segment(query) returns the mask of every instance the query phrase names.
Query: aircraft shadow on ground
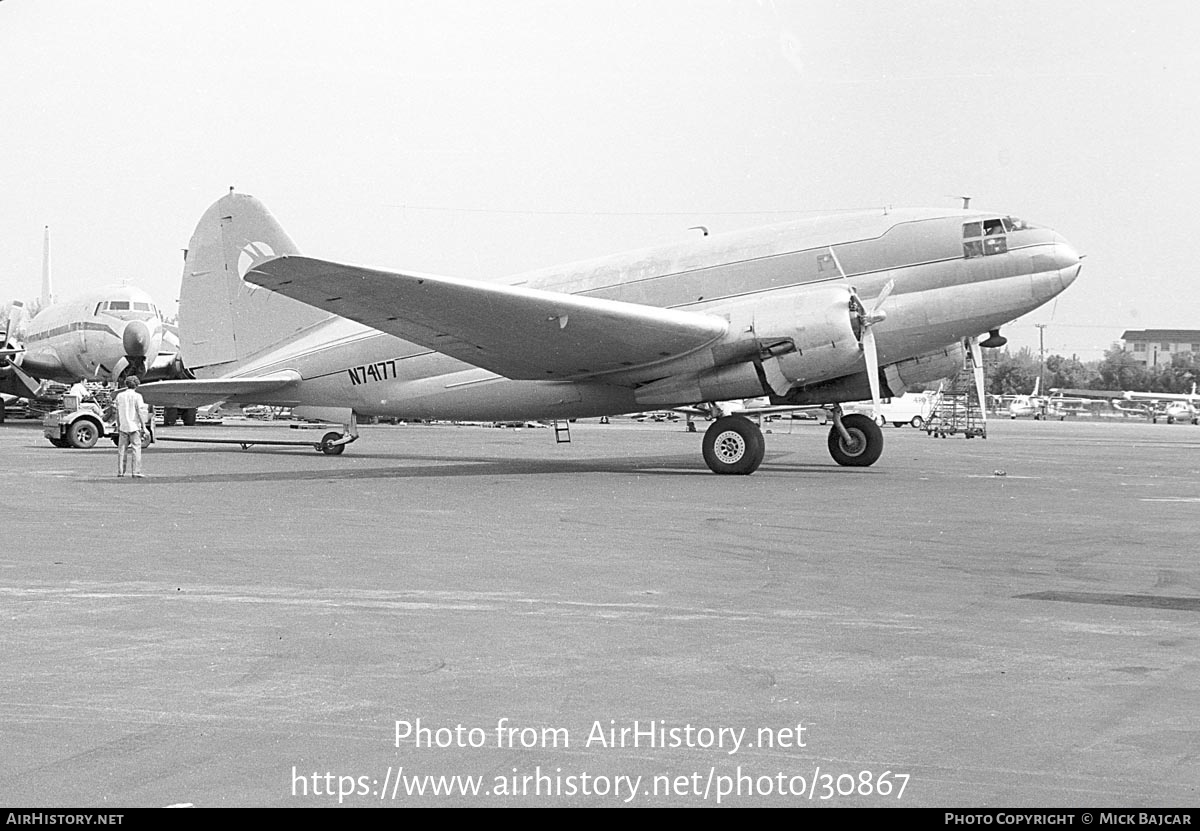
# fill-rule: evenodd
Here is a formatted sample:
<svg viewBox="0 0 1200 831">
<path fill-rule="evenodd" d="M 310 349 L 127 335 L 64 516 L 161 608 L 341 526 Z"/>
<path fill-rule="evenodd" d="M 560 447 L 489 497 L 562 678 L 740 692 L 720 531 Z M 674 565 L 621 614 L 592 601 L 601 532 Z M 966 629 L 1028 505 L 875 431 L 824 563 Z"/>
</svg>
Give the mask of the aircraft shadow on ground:
<svg viewBox="0 0 1200 831">
<path fill-rule="evenodd" d="M 507 459 L 492 457 L 377 453 L 325 459 L 326 468 L 311 468 L 298 461 L 296 469 L 263 471 L 199 473 L 184 475 L 174 475 L 151 472 L 151 480 L 157 483 L 184 483 L 261 482 L 471 477 L 513 475 L 517 476 L 598 473 L 668 476 L 714 476 L 696 454 L 643 457 L 604 457 L 585 459 Z M 835 464 L 773 464 L 770 453 L 756 476 L 772 472 L 789 473 L 878 475 L 884 471 L 842 467 Z M 201 453 L 232 452 L 195 448 L 173 448 L 154 453 L 164 460 L 172 456 Z M 338 466 L 341 461 L 389 461 L 391 466 L 370 468 Z M 282 455 L 287 451 L 264 449 L 256 452 L 251 449 L 239 453 Z M 103 481 L 121 484 L 114 476 Z M 152 463 L 148 455 L 148 470 Z"/>
</svg>

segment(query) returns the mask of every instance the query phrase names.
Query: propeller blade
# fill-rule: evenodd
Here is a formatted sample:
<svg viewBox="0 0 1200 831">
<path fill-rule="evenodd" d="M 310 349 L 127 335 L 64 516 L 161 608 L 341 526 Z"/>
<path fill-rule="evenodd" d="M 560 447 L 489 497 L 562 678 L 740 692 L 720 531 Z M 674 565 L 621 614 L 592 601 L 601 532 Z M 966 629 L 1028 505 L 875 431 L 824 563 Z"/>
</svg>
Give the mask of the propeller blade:
<svg viewBox="0 0 1200 831">
<path fill-rule="evenodd" d="M 0 343 L 0 346 L 3 346 L 9 341 L 16 336 L 19 323 L 21 307 L 15 304 L 9 306 L 3 337 L 4 343 Z"/>
<path fill-rule="evenodd" d="M 968 339 L 973 367 L 974 377 L 982 421 L 986 424 L 986 414 L 984 380 L 984 372 L 981 349 L 978 337 L 972 337 Z"/>
<path fill-rule="evenodd" d="M 873 417 L 877 422 L 881 415 L 881 404 L 878 357 L 874 333 L 872 327 L 866 327 L 862 337 L 862 343 L 873 404 Z"/>
<path fill-rule="evenodd" d="M 889 279 L 876 299 L 869 316 L 873 317 L 880 312 L 881 308 L 894 289 L 895 283 L 895 279 Z"/>
</svg>

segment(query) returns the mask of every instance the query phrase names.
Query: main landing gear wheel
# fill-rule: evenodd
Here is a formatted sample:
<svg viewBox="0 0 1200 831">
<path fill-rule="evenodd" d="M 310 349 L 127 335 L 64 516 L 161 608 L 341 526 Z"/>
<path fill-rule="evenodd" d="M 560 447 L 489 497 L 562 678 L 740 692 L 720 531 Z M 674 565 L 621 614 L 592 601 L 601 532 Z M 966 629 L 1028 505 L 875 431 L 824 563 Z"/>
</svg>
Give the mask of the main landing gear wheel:
<svg viewBox="0 0 1200 831">
<path fill-rule="evenodd" d="M 721 474 L 747 475 L 754 472 L 762 462 L 765 454 L 765 443 L 761 430 L 748 419 L 738 416 L 727 416 L 718 419 L 707 429 L 703 441 L 703 454 L 705 462 L 714 473 Z"/>
<path fill-rule="evenodd" d="M 339 455 L 343 453 L 345 448 L 345 444 L 334 444 L 338 439 L 342 438 L 342 434 L 335 432 L 329 432 L 324 435 L 319 450 L 326 455 Z"/>
<path fill-rule="evenodd" d="M 836 425 L 831 428 L 828 439 L 828 446 L 831 457 L 841 466 L 869 466 L 879 459 L 883 448 L 883 435 L 879 426 L 869 417 L 859 414 L 843 416 L 841 420 L 851 440 L 846 441 Z"/>
</svg>

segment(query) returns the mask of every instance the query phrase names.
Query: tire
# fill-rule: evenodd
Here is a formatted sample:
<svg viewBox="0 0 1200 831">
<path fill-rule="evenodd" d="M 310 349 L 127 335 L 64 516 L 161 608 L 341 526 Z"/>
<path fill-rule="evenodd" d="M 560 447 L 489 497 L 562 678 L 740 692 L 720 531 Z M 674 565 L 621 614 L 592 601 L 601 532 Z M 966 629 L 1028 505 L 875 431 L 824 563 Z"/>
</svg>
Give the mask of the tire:
<svg viewBox="0 0 1200 831">
<path fill-rule="evenodd" d="M 90 449 L 96 444 L 100 436 L 100 428 L 95 422 L 88 418 L 80 418 L 73 423 L 68 430 L 67 439 L 70 446 L 80 449 Z"/>
<path fill-rule="evenodd" d="M 179 409 L 174 407 L 166 407 L 163 411 L 163 426 L 172 426 L 176 424 L 179 416 Z"/>
<path fill-rule="evenodd" d="M 54 446 L 58 448 L 68 448 L 70 445 L 66 440 L 62 439 L 48 439 L 50 443 Z"/>
<path fill-rule="evenodd" d="M 181 410 L 180 411 L 182 421 L 185 426 L 195 426 L 197 417 L 197 408 L 186 408 Z"/>
<path fill-rule="evenodd" d="M 739 416 L 727 416 L 716 420 L 706 431 L 702 444 L 704 461 L 714 473 L 726 475 L 747 475 L 752 473 L 760 466 L 765 454 L 765 443 L 761 430 L 746 418 Z"/>
<path fill-rule="evenodd" d="M 332 443 L 341 438 L 342 434 L 335 432 L 329 432 L 324 435 L 321 442 L 320 451 L 327 455 L 339 455 L 343 453 L 345 448 L 345 444 L 335 445 Z"/>
<path fill-rule="evenodd" d="M 919 415 L 914 416 L 910 422 L 911 426 L 916 429 L 922 429 L 925 423 L 924 419 Z"/>
<path fill-rule="evenodd" d="M 879 459 L 883 448 L 883 434 L 879 427 L 868 417 L 858 414 L 842 417 L 842 423 L 854 441 L 853 445 L 847 446 L 836 426 L 830 429 L 828 441 L 829 452 L 834 461 L 843 466 L 870 466 Z"/>
</svg>

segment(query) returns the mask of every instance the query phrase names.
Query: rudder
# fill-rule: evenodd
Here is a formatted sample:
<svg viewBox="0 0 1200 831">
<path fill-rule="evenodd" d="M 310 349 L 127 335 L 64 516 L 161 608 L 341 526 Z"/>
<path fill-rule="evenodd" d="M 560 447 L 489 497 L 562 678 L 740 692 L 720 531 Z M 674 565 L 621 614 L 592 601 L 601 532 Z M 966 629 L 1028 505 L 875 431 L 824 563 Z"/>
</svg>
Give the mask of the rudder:
<svg viewBox="0 0 1200 831">
<path fill-rule="evenodd" d="M 262 203 L 251 195 L 230 192 L 210 206 L 198 223 L 186 253 L 180 295 L 180 349 L 186 367 L 201 377 L 226 373 L 270 347 L 292 339 L 298 333 L 332 316 L 327 312 L 245 283 L 241 277 L 254 265 L 278 256 L 300 254 L 298 248 Z"/>
</svg>

